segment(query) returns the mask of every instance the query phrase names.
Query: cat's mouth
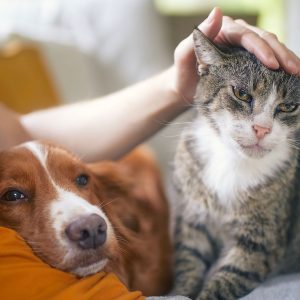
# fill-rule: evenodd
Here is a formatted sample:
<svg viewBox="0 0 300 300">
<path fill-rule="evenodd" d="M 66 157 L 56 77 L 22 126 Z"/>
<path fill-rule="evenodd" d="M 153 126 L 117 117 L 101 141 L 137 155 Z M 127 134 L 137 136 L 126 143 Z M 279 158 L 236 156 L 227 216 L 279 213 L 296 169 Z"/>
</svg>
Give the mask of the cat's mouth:
<svg viewBox="0 0 300 300">
<path fill-rule="evenodd" d="M 269 149 L 263 146 L 258 143 L 257 143 L 249 145 L 239 144 L 243 151 L 245 153 L 250 156 L 255 157 L 261 157 L 265 155 L 270 152 L 271 152 L 271 149 Z"/>
</svg>

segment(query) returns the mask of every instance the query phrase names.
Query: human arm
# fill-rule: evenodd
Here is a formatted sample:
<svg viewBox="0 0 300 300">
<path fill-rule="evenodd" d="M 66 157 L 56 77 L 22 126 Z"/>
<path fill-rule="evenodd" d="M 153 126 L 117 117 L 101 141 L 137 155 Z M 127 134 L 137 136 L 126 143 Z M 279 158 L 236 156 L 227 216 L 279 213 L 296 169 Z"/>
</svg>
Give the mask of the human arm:
<svg viewBox="0 0 300 300">
<path fill-rule="evenodd" d="M 198 78 L 195 67 L 196 63 L 193 48 L 192 36 L 189 36 L 179 44 L 175 51 L 174 64 L 171 68 L 156 76 L 119 92 L 97 99 L 80 103 L 37 112 L 23 116 L 21 120 L 23 125 L 34 139 L 50 139 L 63 145 L 88 161 L 103 159 L 113 159 L 119 157 L 150 136 L 186 109 L 192 102 Z M 210 39 L 220 43 L 242 45 L 257 56 L 265 64 L 269 67 L 275 69 L 281 66 L 288 72 L 300 74 L 300 64 L 299 59 L 280 43 L 273 35 L 264 33 L 258 29 L 240 21 L 235 21 L 227 17 L 223 18 L 220 9 L 214 9 L 210 15 L 199 27 Z M 288 61 L 293 61 L 294 67 L 289 66 Z"/>
<path fill-rule="evenodd" d="M 169 69 L 161 74 L 120 91 L 97 99 L 89 100 L 78 103 L 35 112 L 23 116 L 21 120 L 24 126 L 34 139 L 49 139 L 58 143 L 73 151 L 85 160 L 89 161 L 93 161 L 101 159 L 114 159 L 121 156 L 162 127 L 162 122 L 167 121 L 172 119 L 185 109 L 186 107 L 171 88 L 168 87 L 169 83 L 168 81 L 171 70 Z"/>
<path fill-rule="evenodd" d="M 3 150 L 15 145 L 23 142 L 31 138 L 29 135 L 20 123 L 20 116 L 16 113 L 7 108 L 6 106 L 0 103 L 0 150 Z"/>
</svg>

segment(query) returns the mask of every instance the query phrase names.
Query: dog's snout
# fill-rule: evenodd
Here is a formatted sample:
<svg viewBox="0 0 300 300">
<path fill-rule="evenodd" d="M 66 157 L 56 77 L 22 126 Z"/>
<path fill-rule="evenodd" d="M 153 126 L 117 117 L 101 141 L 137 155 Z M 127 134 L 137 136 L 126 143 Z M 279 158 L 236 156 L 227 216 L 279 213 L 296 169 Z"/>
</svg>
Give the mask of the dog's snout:
<svg viewBox="0 0 300 300">
<path fill-rule="evenodd" d="M 66 235 L 69 239 L 77 244 L 80 248 L 85 249 L 95 249 L 101 246 L 105 243 L 107 236 L 107 225 L 104 219 L 100 216 L 96 214 L 91 214 L 86 216 L 82 216 L 67 226 L 65 230 Z"/>
</svg>

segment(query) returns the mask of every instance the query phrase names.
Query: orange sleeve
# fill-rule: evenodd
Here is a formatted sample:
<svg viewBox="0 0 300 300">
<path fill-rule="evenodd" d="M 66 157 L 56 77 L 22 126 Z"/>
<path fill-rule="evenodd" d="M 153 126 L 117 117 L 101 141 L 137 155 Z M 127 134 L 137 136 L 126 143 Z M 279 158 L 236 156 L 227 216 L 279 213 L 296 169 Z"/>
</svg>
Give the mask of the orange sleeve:
<svg viewBox="0 0 300 300">
<path fill-rule="evenodd" d="M 0 227 L 0 289 L 1 299 L 18 300 L 20 299 L 41 300 L 51 299 L 56 300 L 119 300 L 146 300 L 139 292 L 129 292 L 114 274 L 101 272 L 85 278 L 79 279 L 73 275 L 50 267 L 33 254 L 30 248 L 18 234 L 14 231 L 6 228 Z"/>
</svg>

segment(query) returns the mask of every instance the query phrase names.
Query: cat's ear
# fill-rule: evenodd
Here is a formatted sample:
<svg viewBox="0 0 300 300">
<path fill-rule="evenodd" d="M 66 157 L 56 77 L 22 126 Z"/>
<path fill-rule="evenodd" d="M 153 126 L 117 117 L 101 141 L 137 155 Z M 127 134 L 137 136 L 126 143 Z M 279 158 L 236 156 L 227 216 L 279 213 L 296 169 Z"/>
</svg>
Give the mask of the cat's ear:
<svg viewBox="0 0 300 300">
<path fill-rule="evenodd" d="M 195 28 L 193 32 L 194 46 L 194 50 L 196 55 L 197 61 L 198 72 L 200 76 L 208 73 L 209 66 L 212 65 L 217 64 L 223 61 L 226 55 L 226 54 L 220 51 L 198 28 Z"/>
</svg>

